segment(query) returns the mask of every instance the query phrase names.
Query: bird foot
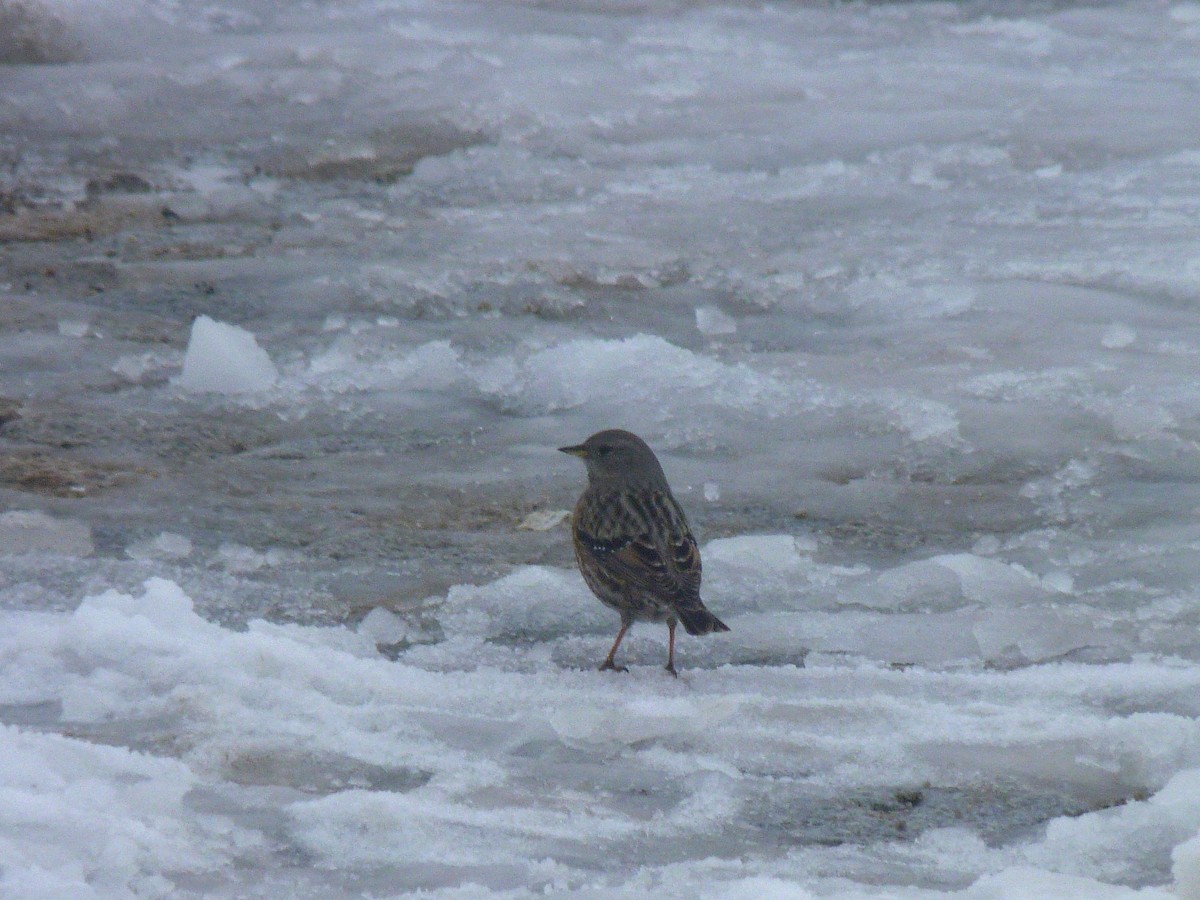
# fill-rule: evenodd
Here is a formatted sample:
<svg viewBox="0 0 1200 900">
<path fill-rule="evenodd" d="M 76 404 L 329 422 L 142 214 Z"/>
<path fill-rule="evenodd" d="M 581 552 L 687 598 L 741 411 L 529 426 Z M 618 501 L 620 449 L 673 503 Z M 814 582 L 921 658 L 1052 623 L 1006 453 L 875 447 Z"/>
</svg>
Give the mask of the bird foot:
<svg viewBox="0 0 1200 900">
<path fill-rule="evenodd" d="M 663 668 L 668 672 L 674 677 L 678 678 L 678 673 L 676 669 L 673 664 L 668 664 Z"/>
<path fill-rule="evenodd" d="M 611 659 L 607 659 L 599 668 L 600 671 L 610 671 L 608 670 L 619 672 L 628 673 L 629 671 L 628 667 L 622 666 L 617 666 Z"/>
</svg>

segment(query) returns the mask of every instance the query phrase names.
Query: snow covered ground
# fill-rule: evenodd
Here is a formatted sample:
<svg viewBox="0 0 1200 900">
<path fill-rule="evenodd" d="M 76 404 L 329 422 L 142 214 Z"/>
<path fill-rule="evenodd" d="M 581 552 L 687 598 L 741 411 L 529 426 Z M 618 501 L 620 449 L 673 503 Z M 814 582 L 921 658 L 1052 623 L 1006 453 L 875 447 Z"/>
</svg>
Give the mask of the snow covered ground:
<svg viewBox="0 0 1200 900">
<path fill-rule="evenodd" d="M 1200 3 L 719 4 L 648 0 L 446 3 L 429 0 L 0 0 L 0 895 L 18 897 L 526 896 L 795 898 L 1200 899 Z M 679 643 L 680 679 L 664 674 L 665 629 L 639 625 L 625 644 L 629 675 L 596 672 L 617 625 L 574 572 L 563 515 L 583 487 L 583 467 L 553 449 L 613 425 L 637 430 L 654 446 L 703 543 L 706 601 L 733 631 Z"/>
</svg>

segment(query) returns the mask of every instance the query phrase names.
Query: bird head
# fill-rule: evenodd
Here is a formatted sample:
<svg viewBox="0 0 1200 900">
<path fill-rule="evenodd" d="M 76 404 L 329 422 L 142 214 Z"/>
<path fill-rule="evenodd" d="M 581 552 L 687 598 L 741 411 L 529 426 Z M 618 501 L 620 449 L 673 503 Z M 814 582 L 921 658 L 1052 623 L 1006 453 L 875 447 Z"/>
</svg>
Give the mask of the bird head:
<svg viewBox="0 0 1200 900">
<path fill-rule="evenodd" d="M 590 481 L 615 480 L 628 481 L 636 483 L 665 484 L 665 476 L 655 454 L 643 440 L 631 432 L 617 429 L 610 429 L 594 434 L 581 444 L 559 448 L 560 451 L 584 459 Z"/>
</svg>

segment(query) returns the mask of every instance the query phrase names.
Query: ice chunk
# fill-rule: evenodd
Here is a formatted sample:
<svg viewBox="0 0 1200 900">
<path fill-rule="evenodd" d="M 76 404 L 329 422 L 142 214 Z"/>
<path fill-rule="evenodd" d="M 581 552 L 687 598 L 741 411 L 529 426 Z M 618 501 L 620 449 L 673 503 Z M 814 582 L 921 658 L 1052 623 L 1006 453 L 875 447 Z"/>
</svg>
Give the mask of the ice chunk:
<svg viewBox="0 0 1200 900">
<path fill-rule="evenodd" d="M 1189 840 L 1175 847 L 1172 853 L 1172 873 L 1174 877 L 1179 900 L 1200 900 L 1200 833 Z"/>
<path fill-rule="evenodd" d="M 892 426 L 909 434 L 913 440 L 920 442 L 932 441 L 959 445 L 962 441 L 959 429 L 958 415 L 952 407 L 943 402 L 909 395 L 888 389 L 877 393 L 877 402 L 883 407 Z"/>
<path fill-rule="evenodd" d="M 452 386 L 462 378 L 463 369 L 459 352 L 451 346 L 450 341 L 435 341 L 423 345 L 399 359 L 387 363 L 386 368 L 395 377 L 403 380 L 406 386 L 419 389 L 436 390 Z"/>
<path fill-rule="evenodd" d="M 377 644 L 396 644 L 404 640 L 408 634 L 408 627 L 404 621 L 394 613 L 381 607 L 376 607 L 368 613 L 358 627 L 358 633 L 367 636 Z"/>
<path fill-rule="evenodd" d="M 787 535 L 745 535 L 737 537 L 713 540 L 702 547 L 705 570 L 705 595 L 716 610 L 723 616 L 736 612 L 753 611 L 765 612 L 809 607 L 813 603 L 812 589 L 814 584 L 828 587 L 838 584 L 844 577 L 857 571 L 816 565 L 810 557 L 814 547 L 808 540 Z"/>
<path fill-rule="evenodd" d="M 149 373 L 168 367 L 176 366 L 180 364 L 177 352 L 165 353 L 150 352 L 141 354 L 127 354 L 121 355 L 111 369 L 116 374 L 128 381 L 135 383 L 139 382 Z"/>
<path fill-rule="evenodd" d="M 1039 581 L 1024 569 L 970 553 L 943 555 L 910 563 L 882 572 L 874 582 L 865 583 L 850 595 L 854 602 L 879 609 L 899 609 L 907 611 L 953 609 L 970 604 L 987 606 L 1025 604 L 1040 600 L 1046 595 Z"/>
<path fill-rule="evenodd" d="M 1178 425 L 1177 420 L 1163 405 L 1147 401 L 1115 405 L 1110 412 L 1114 431 L 1123 440 L 1133 440 L 1158 437 Z"/>
<path fill-rule="evenodd" d="M 570 515 L 569 510 L 536 510 L 526 515 L 518 526 L 518 529 L 536 531 L 548 531 L 556 526 Z"/>
<path fill-rule="evenodd" d="M 1107 349 L 1122 349 L 1131 346 L 1137 340 L 1137 333 L 1135 329 L 1120 323 L 1112 323 L 1104 334 L 1101 341 L 1102 346 Z"/>
<path fill-rule="evenodd" d="M 1074 588 L 1074 579 L 1069 573 L 1061 570 L 1055 570 L 1044 575 L 1041 579 L 1041 583 L 1046 590 L 1054 593 L 1069 594 L 1073 592 Z"/>
<path fill-rule="evenodd" d="M 720 487 L 719 483 L 710 481 L 703 484 L 703 494 L 706 501 L 711 502 L 717 502 L 720 498 Z"/>
<path fill-rule="evenodd" d="M 662 398 L 695 395 L 721 406 L 749 409 L 769 398 L 794 401 L 794 393 L 773 377 L 761 375 L 742 365 L 728 365 L 669 343 L 658 336 L 639 334 L 623 340 L 574 339 L 532 353 L 518 366 L 493 367 L 475 375 L 480 391 L 498 396 L 506 408 L 524 415 L 538 415 L 577 407 L 590 402 L 619 402 L 623 409 L 660 407 Z"/>
<path fill-rule="evenodd" d="M 965 605 L 961 581 L 956 573 L 932 560 L 922 560 L 897 567 L 883 572 L 873 581 L 861 585 L 846 596 L 847 601 L 876 609 L 890 609 L 910 611 L 928 611 L 954 609 Z"/>
<path fill-rule="evenodd" d="M 739 607 L 749 604 L 748 608 L 766 610 L 777 605 L 776 601 L 783 596 L 797 594 L 808 582 L 812 561 L 791 535 L 746 535 L 711 541 L 702 548 L 709 593 L 721 595 Z"/>
<path fill-rule="evenodd" d="M 863 616 L 830 616 L 830 629 L 822 642 L 812 641 L 811 647 L 841 652 L 848 652 L 889 663 L 940 666 L 979 658 L 979 645 L 967 627 L 967 615 L 962 612 L 922 612 Z"/>
<path fill-rule="evenodd" d="M 715 306 L 702 306 L 695 309 L 696 328 L 703 334 L 710 337 L 737 333 L 737 322 L 730 316 Z"/>
<path fill-rule="evenodd" d="M 593 599 L 576 572 L 537 566 L 524 566 L 493 582 L 482 586 L 460 585 L 450 588 L 442 608 L 441 623 L 447 635 L 489 637 L 507 634 L 577 633 L 588 628 L 605 628 L 610 622 L 610 614 Z"/>
<path fill-rule="evenodd" d="M 194 321 L 181 375 L 176 382 L 187 391 L 235 394 L 263 391 L 274 385 L 279 376 L 278 370 L 252 333 L 236 326 L 214 320 L 206 316 L 200 316 Z"/>
<path fill-rule="evenodd" d="M 173 892 L 170 880 L 154 873 L 163 869 L 201 868 L 206 865 L 206 843 L 229 831 L 228 819 L 195 814 L 183 800 L 197 779 L 183 762 L 51 734 L 35 733 L 0 725 L 0 792 L 6 800 L 0 806 L 0 855 L 6 860 L 0 890 L 7 897 L 167 896 Z M 255 842 L 250 834 L 235 828 L 241 838 Z"/>
<path fill-rule="evenodd" d="M 443 390 L 454 386 L 462 379 L 464 370 L 459 352 L 447 341 L 431 341 L 399 355 L 389 352 L 381 361 L 371 343 L 370 336 L 343 335 L 326 350 L 312 359 L 308 376 L 328 391 L 341 392 L 401 387 L 413 390 Z"/>
<path fill-rule="evenodd" d="M 186 537 L 170 532 L 163 532 L 153 538 L 136 543 L 126 548 L 126 554 L 132 558 L 145 560 L 154 559 L 182 559 L 190 556 L 193 550 L 192 542 Z"/>
<path fill-rule="evenodd" d="M 791 575 L 801 574 L 809 560 L 800 543 L 793 536 L 786 535 L 747 535 L 710 541 L 704 547 L 704 560 L 708 563 L 718 562 L 728 566 L 763 571 L 776 571 Z"/>
<path fill-rule="evenodd" d="M 1200 24 L 1200 3 L 1192 2 L 1184 2 L 1172 6 L 1168 12 L 1169 18 L 1176 22 L 1189 25 L 1196 25 Z"/>
<path fill-rule="evenodd" d="M 61 336 L 79 338 L 85 337 L 88 333 L 90 327 L 88 320 L 70 319 L 64 319 L 58 321 L 58 332 Z"/>
<path fill-rule="evenodd" d="M 230 542 L 226 542 L 219 547 L 216 554 L 217 561 L 232 573 L 251 573 L 267 567 L 273 567 L 282 563 L 284 559 L 284 551 L 277 549 L 270 549 L 264 552 L 260 552 L 250 547 Z"/>
<path fill-rule="evenodd" d="M 972 552 L 978 556 L 991 556 L 1000 551 L 1001 545 L 999 538 L 994 535 L 982 535 L 975 543 L 972 548 Z"/>
<path fill-rule="evenodd" d="M 1007 564 L 996 560 L 965 553 L 961 554 L 948 554 L 934 557 L 933 561 L 955 573 L 960 580 L 964 597 L 971 602 L 989 605 L 997 603 L 1015 604 L 1040 601 L 1045 596 L 1038 579 L 1021 566 Z"/>
<path fill-rule="evenodd" d="M 1087 877 L 1067 875 L 1026 866 L 1016 866 L 980 879 L 960 896 L 965 900 L 1013 900 L 1017 898 L 1052 898 L 1056 900 L 1171 900 L 1166 892 L 1151 889 L 1139 890 L 1119 885 L 1106 884 Z"/>
<path fill-rule="evenodd" d="M 906 306 L 907 313 L 925 318 L 950 318 L 961 315 L 971 309 L 976 303 L 976 293 L 972 287 L 964 284 L 950 283 L 924 285 L 913 290 Z"/>
<path fill-rule="evenodd" d="M 1035 606 L 1006 609 L 994 609 L 985 613 L 972 630 L 985 658 L 993 661 L 1006 660 L 1019 663 L 1044 661 L 1059 658 L 1072 651 L 1087 647 L 1108 645 L 1112 638 L 1096 629 L 1089 614 Z"/>
<path fill-rule="evenodd" d="M 70 519 L 59 519 L 39 511 L 22 511 L 18 510 L 0 514 L 0 555 L 14 555 L 32 553 L 44 553 L 75 557 L 90 556 L 94 551 L 90 527 L 81 521 Z"/>
<path fill-rule="evenodd" d="M 693 697 L 663 698 L 645 698 L 631 695 L 623 704 L 605 707 L 567 706 L 554 711 L 547 718 L 557 734 L 569 741 L 612 741 L 630 743 L 668 736 L 701 732 L 713 728 L 737 715 L 736 704 L 728 702 L 705 702 Z"/>
<path fill-rule="evenodd" d="M 1200 828 L 1200 769 L 1187 769 L 1172 776 L 1162 788 L 1147 800 L 1129 802 L 1121 806 L 1074 818 L 1058 818 L 1048 822 L 1044 841 L 1025 850 L 1026 861 L 1036 865 L 1108 881 L 1148 881 L 1143 867 L 1157 858 L 1165 865 L 1169 848 L 1176 848 L 1173 854 L 1175 876 L 1181 887 L 1179 897 L 1198 898 L 1195 862 L 1196 833 Z M 1151 728 L 1156 724 L 1151 717 L 1142 717 L 1139 728 Z"/>
</svg>

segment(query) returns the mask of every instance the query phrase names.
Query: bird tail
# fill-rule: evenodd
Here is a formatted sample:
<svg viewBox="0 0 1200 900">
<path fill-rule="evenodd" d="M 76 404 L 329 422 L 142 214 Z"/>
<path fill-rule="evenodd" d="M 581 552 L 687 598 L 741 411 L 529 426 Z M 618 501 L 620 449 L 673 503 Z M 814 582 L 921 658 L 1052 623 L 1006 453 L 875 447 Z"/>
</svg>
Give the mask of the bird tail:
<svg viewBox="0 0 1200 900">
<path fill-rule="evenodd" d="M 681 608 L 676 610 L 678 617 L 688 634 L 695 635 L 703 635 L 715 632 L 726 632 L 730 630 L 723 622 L 701 605 L 690 608 Z"/>
</svg>

